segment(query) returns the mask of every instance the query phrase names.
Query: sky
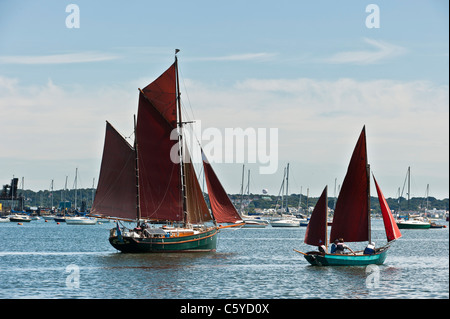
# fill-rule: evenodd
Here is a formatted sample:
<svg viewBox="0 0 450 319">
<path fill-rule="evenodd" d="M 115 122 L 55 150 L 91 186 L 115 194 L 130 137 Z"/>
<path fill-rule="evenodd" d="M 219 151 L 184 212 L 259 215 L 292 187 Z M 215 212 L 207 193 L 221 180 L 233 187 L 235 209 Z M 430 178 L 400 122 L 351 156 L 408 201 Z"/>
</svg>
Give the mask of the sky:
<svg viewBox="0 0 450 319">
<path fill-rule="evenodd" d="M 215 132 L 225 137 L 227 130 L 240 128 L 246 132 L 256 132 L 261 143 L 247 143 L 247 155 L 270 144 L 271 163 L 277 168 L 264 173 L 261 167 L 269 165 L 258 155 L 255 162 L 246 157 L 225 163 L 224 155 L 215 159 L 213 166 L 227 193 L 240 193 L 242 165 L 250 172 L 250 193 L 261 193 L 264 188 L 273 196 L 279 193 L 285 166 L 290 163 L 289 193 L 304 193 L 317 198 L 327 184 L 331 197 L 342 182 L 354 147 L 362 128 L 366 127 L 369 162 L 385 197 L 398 197 L 399 191 L 406 197 L 403 187 L 407 170 L 411 166 L 411 197 L 424 197 L 429 184 L 429 195 L 441 199 L 449 197 L 449 1 L 374 0 L 320 1 L 278 0 L 216 1 L 105 1 L 63 0 L 19 1 L 2 0 L 0 6 L 0 184 L 9 184 L 13 176 L 24 180 L 24 189 L 48 190 L 53 179 L 55 189 L 63 189 L 67 176 L 68 188 L 73 188 L 76 168 L 79 188 L 95 187 L 98 177 L 105 133 L 105 120 L 109 122 L 126 137 L 133 137 L 133 117 L 137 111 L 138 91 L 156 78 L 174 62 L 174 49 L 179 49 L 180 83 L 183 107 L 187 118 L 201 125 L 201 132 Z M 209 135 L 200 133 L 201 145 L 214 146 Z"/>
</svg>

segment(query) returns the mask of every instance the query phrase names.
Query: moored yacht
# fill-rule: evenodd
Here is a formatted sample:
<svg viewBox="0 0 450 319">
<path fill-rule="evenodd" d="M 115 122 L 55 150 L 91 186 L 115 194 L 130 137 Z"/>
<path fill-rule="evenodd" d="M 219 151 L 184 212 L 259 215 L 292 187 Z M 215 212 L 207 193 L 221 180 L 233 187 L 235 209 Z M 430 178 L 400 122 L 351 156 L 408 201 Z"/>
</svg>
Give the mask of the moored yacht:
<svg viewBox="0 0 450 319">
<path fill-rule="evenodd" d="M 75 217 L 66 217 L 65 220 L 66 224 L 71 225 L 94 225 L 97 223 L 97 219 L 96 218 L 86 217 L 77 216 Z"/>
<path fill-rule="evenodd" d="M 272 227 L 299 227 L 300 225 L 300 220 L 293 218 L 282 218 L 284 219 L 280 219 L 272 221 L 270 223 Z"/>
<path fill-rule="evenodd" d="M 18 214 L 12 214 L 8 216 L 10 221 L 13 222 L 31 222 L 31 220 L 30 216 L 26 215 Z"/>
</svg>

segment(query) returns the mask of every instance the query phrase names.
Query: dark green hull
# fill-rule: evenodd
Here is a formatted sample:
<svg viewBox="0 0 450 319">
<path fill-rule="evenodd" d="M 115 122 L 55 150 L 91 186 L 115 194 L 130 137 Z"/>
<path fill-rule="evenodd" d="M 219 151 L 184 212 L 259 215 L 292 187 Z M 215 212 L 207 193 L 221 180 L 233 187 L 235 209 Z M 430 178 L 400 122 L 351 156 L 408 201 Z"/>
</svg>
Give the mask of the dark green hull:
<svg viewBox="0 0 450 319">
<path fill-rule="evenodd" d="M 193 252 L 216 251 L 218 228 L 213 229 L 193 235 L 179 237 L 149 238 L 138 238 L 122 236 L 119 238 L 115 236 L 110 237 L 109 240 L 112 246 L 123 253 L 155 253 L 178 252 Z"/>
<path fill-rule="evenodd" d="M 321 255 L 316 252 L 308 253 L 304 256 L 307 261 L 312 265 L 331 266 L 366 266 L 372 264 L 378 265 L 383 264 L 387 256 L 387 252 L 388 248 L 386 248 L 382 251 L 372 255 L 353 255 L 329 254 Z"/>
<path fill-rule="evenodd" d="M 31 219 L 24 219 L 11 217 L 9 218 L 10 222 L 31 222 Z"/>
<path fill-rule="evenodd" d="M 398 228 L 401 229 L 428 229 L 431 227 L 430 223 L 397 223 Z"/>
</svg>

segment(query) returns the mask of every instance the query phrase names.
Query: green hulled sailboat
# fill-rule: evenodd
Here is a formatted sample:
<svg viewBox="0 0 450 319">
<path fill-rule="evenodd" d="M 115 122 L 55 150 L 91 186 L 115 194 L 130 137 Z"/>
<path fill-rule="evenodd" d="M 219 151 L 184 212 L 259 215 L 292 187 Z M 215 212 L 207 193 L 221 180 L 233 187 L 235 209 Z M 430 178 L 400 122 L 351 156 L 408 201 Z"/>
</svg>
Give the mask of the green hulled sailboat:
<svg viewBox="0 0 450 319">
<path fill-rule="evenodd" d="M 211 251 L 216 249 L 217 236 L 224 223 L 230 226 L 244 225 L 208 161 L 203 156 L 203 163 L 211 206 L 211 213 L 208 208 L 199 185 L 189 152 L 183 141 L 183 128 L 178 82 L 178 62 L 175 56 L 175 62 L 159 77 L 139 92 L 138 114 L 135 123 L 134 145 L 130 145 L 107 121 L 103 154 L 98 185 L 90 216 L 136 222 L 136 228 L 130 229 L 118 224 L 110 232 L 109 240 L 112 246 L 123 252 L 137 253 L 144 252 L 174 252 Z"/>
<path fill-rule="evenodd" d="M 410 177 L 411 173 L 411 169 L 409 166 L 407 172 L 405 182 L 408 181 L 408 188 L 407 192 L 408 200 L 407 198 L 408 206 L 408 211 L 404 212 L 400 212 L 400 197 L 399 200 L 399 207 L 398 214 L 406 214 L 407 216 L 401 219 L 398 219 L 396 222 L 399 229 L 427 229 L 431 228 L 431 223 L 429 220 L 425 219 L 418 214 L 418 212 L 413 212 L 409 211 L 410 203 L 410 185 L 411 179 Z"/>
<path fill-rule="evenodd" d="M 365 126 L 361 133 L 351 159 L 335 208 L 330 237 L 331 242 L 341 237 L 347 242 L 356 242 L 367 241 L 371 244 L 370 209 L 370 167 L 367 160 Z M 327 226 L 327 188 L 325 188 L 314 209 L 306 230 L 304 242 L 309 245 L 325 247 L 322 252 L 314 251 L 305 253 L 295 250 L 304 255 L 305 259 L 312 265 L 334 266 L 359 266 L 384 263 L 391 242 L 402 236 L 396 224 L 393 216 L 377 182 L 373 176 L 375 182 L 387 237 L 387 244 L 370 252 L 362 251 L 346 254 L 334 254 L 328 253 Z"/>
</svg>

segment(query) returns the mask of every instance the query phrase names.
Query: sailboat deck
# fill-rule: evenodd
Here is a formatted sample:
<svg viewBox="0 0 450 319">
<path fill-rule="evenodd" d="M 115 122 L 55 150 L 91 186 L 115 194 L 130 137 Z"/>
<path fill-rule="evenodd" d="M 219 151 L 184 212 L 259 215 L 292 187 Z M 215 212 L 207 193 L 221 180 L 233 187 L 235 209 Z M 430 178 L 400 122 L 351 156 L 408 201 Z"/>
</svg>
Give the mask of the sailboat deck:
<svg viewBox="0 0 450 319">
<path fill-rule="evenodd" d="M 214 227 L 202 228 L 192 228 L 170 227 L 164 226 L 160 228 L 147 228 L 143 230 L 139 229 L 130 229 L 124 230 L 122 236 L 126 237 L 135 238 L 163 238 L 182 237 L 195 235 L 215 229 Z M 110 233 L 110 237 L 117 237 L 117 232 L 116 228 L 112 228 Z"/>
</svg>

